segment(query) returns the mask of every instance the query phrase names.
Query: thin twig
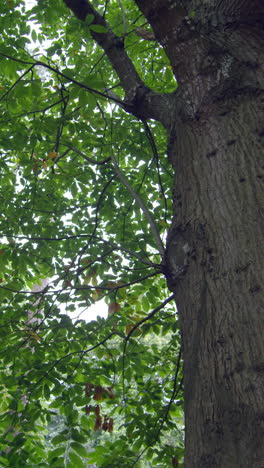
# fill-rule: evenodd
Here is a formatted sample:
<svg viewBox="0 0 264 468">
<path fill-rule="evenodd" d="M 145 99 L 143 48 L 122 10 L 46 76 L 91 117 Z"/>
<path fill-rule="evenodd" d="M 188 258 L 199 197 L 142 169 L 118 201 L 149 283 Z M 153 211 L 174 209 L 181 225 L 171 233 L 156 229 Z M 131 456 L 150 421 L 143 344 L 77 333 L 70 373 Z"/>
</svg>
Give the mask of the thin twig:
<svg viewBox="0 0 264 468">
<path fill-rule="evenodd" d="M 156 314 L 157 312 L 165 307 L 165 305 L 174 299 L 174 294 L 170 295 L 165 301 L 153 310 L 145 317 L 135 324 L 126 337 L 126 343 L 137 328 Z M 125 352 L 125 347 L 124 350 Z"/>
<path fill-rule="evenodd" d="M 97 348 L 102 345 L 107 341 L 114 335 L 118 335 L 117 334 L 116 332 L 111 332 L 111 333 L 98 343 L 91 347 L 86 350 L 82 350 L 74 351 L 63 356 L 55 361 L 52 365 L 49 370 L 45 372 L 42 376 L 34 385 L 31 392 L 30 393 L 31 395 L 34 391 L 34 390 L 45 377 L 47 375 L 54 369 L 54 367 L 58 365 L 61 361 L 70 357 L 74 355 L 79 354 L 83 357 L 89 352 Z"/>
<path fill-rule="evenodd" d="M 145 322 L 149 320 L 159 311 L 163 309 L 167 303 L 168 303 L 174 299 L 174 294 L 170 296 L 158 306 L 154 309 L 145 317 L 135 324 L 128 334 L 126 335 L 125 340 L 123 352 L 122 367 L 122 377 L 123 385 L 122 383 L 123 388 L 122 393 L 123 391 L 123 399 L 124 401 L 125 389 L 125 385 L 124 381 L 125 377 L 125 366 L 126 350 L 128 341 L 136 329 Z"/>
<path fill-rule="evenodd" d="M 146 133 L 147 137 L 151 146 L 154 158 L 156 162 L 158 178 L 160 188 L 164 202 L 165 212 L 165 221 L 167 221 L 166 216 L 168 212 L 167 200 L 165 194 L 161 178 L 160 171 L 159 156 L 154 137 L 148 124 L 146 120 L 142 120 Z"/>
<path fill-rule="evenodd" d="M 170 400 L 167 406 L 161 422 L 159 426 L 156 434 L 154 438 L 140 453 L 135 460 L 132 466 L 135 466 L 144 453 L 153 445 L 157 442 L 158 438 L 166 420 L 170 410 L 170 408 L 176 397 L 182 387 L 182 379 L 180 382 L 177 389 L 178 376 L 179 374 L 181 360 L 182 356 L 182 347 L 181 345 L 179 352 L 177 361 L 176 368 L 174 375 L 174 379 L 173 388 Z"/>
<path fill-rule="evenodd" d="M 24 72 L 13 84 L 4 94 L 1 98 L 0 100 L 2 101 L 11 91 L 13 89 L 14 89 L 17 84 L 22 80 L 24 76 L 28 74 L 32 69 L 33 71 L 34 65 L 33 65 L 29 67 L 29 69 Z"/>
<path fill-rule="evenodd" d="M 82 238 L 84 239 L 91 238 L 96 241 L 100 241 L 115 248 L 115 250 L 119 250 L 127 253 L 133 257 L 137 258 L 141 262 L 146 265 L 152 267 L 160 267 L 160 265 L 149 261 L 144 259 L 138 254 L 130 249 L 126 248 L 121 244 L 117 244 L 109 240 L 106 240 L 98 236 L 94 236 L 87 234 L 79 234 L 66 236 L 54 237 L 39 237 L 31 236 L 33 237 L 25 236 L 19 236 L 6 234 L 2 234 L 3 237 L 20 240 L 25 239 L 29 241 L 58 241 L 76 239 Z"/>
<path fill-rule="evenodd" d="M 70 150 L 78 154 L 82 157 L 87 161 L 92 164 L 101 165 L 105 164 L 111 160 L 111 158 L 109 157 L 104 160 L 100 161 L 97 161 L 91 158 L 90 158 L 81 151 L 75 147 L 71 145 L 63 143 L 60 144 L 63 146 L 67 146 L 69 149 Z"/>
<path fill-rule="evenodd" d="M 49 70 L 55 73 L 59 76 L 62 77 L 67 80 L 67 81 L 75 84 L 81 88 L 83 88 L 90 92 L 100 96 L 108 99 L 112 101 L 117 102 L 117 104 L 122 105 L 123 103 L 119 99 L 115 99 L 114 97 L 109 96 L 105 93 L 99 91 L 86 85 L 86 84 L 79 82 L 79 81 L 72 78 L 60 71 L 56 68 L 52 66 L 41 61 L 37 61 L 33 62 L 19 59 L 0 52 L 0 55 L 13 61 L 27 65 L 31 65 L 33 67 L 40 66 Z"/>
<path fill-rule="evenodd" d="M 127 24 L 125 12 L 124 8 L 122 4 L 121 0 L 117 0 L 118 3 L 121 10 L 122 15 L 123 29 L 123 35 L 125 38 L 127 31 Z"/>
</svg>

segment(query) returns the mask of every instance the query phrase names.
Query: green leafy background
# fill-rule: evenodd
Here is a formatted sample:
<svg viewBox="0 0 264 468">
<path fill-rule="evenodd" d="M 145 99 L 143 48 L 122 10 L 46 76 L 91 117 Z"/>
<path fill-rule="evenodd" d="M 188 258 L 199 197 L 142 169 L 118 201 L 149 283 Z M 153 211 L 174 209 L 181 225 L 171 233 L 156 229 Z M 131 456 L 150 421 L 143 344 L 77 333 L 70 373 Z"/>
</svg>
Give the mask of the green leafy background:
<svg viewBox="0 0 264 468">
<path fill-rule="evenodd" d="M 93 463 L 100 467 L 145 466 L 169 467 L 174 459 L 181 461 L 183 456 L 182 377 L 179 326 L 174 301 L 169 301 L 160 307 L 170 295 L 159 265 L 160 259 L 148 222 L 138 205 L 116 175 L 111 159 L 113 154 L 130 184 L 145 203 L 152 215 L 164 242 L 171 215 L 172 172 L 166 158 L 166 134 L 161 125 L 153 121 L 145 123 L 126 113 L 116 103 L 77 84 L 81 83 L 103 94 L 111 88 L 121 100 L 124 96 L 119 80 L 103 52 L 91 38 L 91 16 L 83 23 L 76 19 L 61 1 L 41 0 L 26 6 L 24 1 L 8 0 L 0 3 L 0 94 L 1 116 L 0 150 L 1 204 L 0 289 L 1 311 L 0 319 L 1 387 L 0 420 L 0 465 L 4 467 L 85 467 Z M 159 92 L 172 92 L 176 87 L 167 58 L 156 42 L 146 41 L 136 34 L 136 27 L 150 28 L 132 1 L 92 2 L 118 36 L 125 35 L 125 47 L 137 70 L 147 86 Z M 86 322 L 80 313 L 103 298 L 109 307 L 109 317 Z M 34 293 L 32 288 L 46 278 L 49 286 L 42 292 Z M 102 419 L 100 427 L 95 428 L 98 410 Z M 29 311 L 35 314 L 35 321 L 29 322 Z M 111 417 L 113 430 L 108 431 Z"/>
</svg>

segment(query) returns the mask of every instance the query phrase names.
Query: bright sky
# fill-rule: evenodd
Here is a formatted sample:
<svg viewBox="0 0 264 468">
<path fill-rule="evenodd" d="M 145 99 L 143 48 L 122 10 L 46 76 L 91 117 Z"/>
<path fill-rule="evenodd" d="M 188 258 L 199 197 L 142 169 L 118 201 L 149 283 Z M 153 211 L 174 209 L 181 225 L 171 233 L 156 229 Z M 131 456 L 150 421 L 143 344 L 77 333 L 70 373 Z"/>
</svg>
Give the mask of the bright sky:
<svg viewBox="0 0 264 468">
<path fill-rule="evenodd" d="M 88 309 L 81 313 L 77 311 L 69 313 L 67 314 L 73 318 L 77 318 L 77 317 L 84 320 L 88 322 L 96 319 L 98 316 L 106 318 L 108 314 L 108 307 L 104 301 L 103 299 L 102 299 L 88 308 Z"/>
</svg>

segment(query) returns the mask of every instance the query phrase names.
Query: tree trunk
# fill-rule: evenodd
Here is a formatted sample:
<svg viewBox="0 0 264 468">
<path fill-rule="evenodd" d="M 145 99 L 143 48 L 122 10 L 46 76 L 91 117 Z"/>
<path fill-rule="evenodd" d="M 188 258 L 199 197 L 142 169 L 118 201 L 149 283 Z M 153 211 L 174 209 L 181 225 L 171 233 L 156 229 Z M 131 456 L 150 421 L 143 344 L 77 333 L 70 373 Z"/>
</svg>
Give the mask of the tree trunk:
<svg viewBox="0 0 264 468">
<path fill-rule="evenodd" d="M 228 28 L 216 27 L 211 36 L 196 38 L 193 46 L 186 41 L 179 44 L 168 44 L 167 53 L 175 70 L 179 70 L 181 85 L 178 95 L 178 103 L 182 102 L 171 133 L 169 151 L 175 173 L 174 196 L 174 221 L 168 237 L 167 260 L 169 268 L 168 285 L 175 294 L 181 322 L 184 352 L 184 380 L 186 427 L 186 444 L 185 467 L 190 468 L 218 467 L 225 468 L 264 468 L 264 391 L 263 290 L 264 276 L 263 231 L 264 130 L 263 123 L 263 33 L 248 19 L 248 24 L 238 21 L 227 34 Z M 225 51 L 216 48 L 228 40 Z M 179 52 L 183 58 L 179 69 Z M 214 45 L 214 57 L 209 56 Z M 188 57 L 190 67 L 186 61 L 184 57 Z M 153 28 L 159 28 L 152 22 Z M 163 38 L 159 30 L 161 43 Z"/>
<path fill-rule="evenodd" d="M 169 285 L 175 294 L 180 315 L 184 347 L 184 373 L 186 432 L 186 468 L 211 467 L 231 468 L 264 466 L 264 398 L 263 293 L 263 190 L 263 151 L 261 147 L 260 116 L 261 97 L 244 96 L 228 104 L 230 111 L 224 112 L 217 107 L 209 118 L 199 123 L 187 123 L 177 127 L 178 136 L 172 161 L 175 168 L 175 217 L 168 245 L 176 241 L 176 263 L 179 249 L 183 247 L 187 253 L 186 272 Z"/>
<path fill-rule="evenodd" d="M 169 287 L 175 294 L 180 317 L 184 350 L 184 382 L 186 425 L 186 468 L 264 468 L 264 386 L 263 301 L 262 290 L 264 281 L 263 242 L 264 223 L 263 219 L 264 141 L 263 113 L 264 91 L 264 4 L 263 0 L 140 0 L 134 0 L 152 26 L 156 38 L 166 52 L 179 85 L 178 90 L 173 95 L 155 93 L 145 87 L 123 48 L 110 31 L 105 34 L 92 32 L 92 36 L 103 48 L 119 77 L 126 94 L 125 109 L 143 120 L 153 118 L 161 121 L 169 132 L 168 154 L 175 173 L 174 198 L 174 218 L 168 237 L 164 268 Z M 105 20 L 96 14 L 89 3 L 85 12 L 94 13 L 96 24 L 105 25 Z M 74 2 L 63 0 L 80 17 Z"/>
</svg>

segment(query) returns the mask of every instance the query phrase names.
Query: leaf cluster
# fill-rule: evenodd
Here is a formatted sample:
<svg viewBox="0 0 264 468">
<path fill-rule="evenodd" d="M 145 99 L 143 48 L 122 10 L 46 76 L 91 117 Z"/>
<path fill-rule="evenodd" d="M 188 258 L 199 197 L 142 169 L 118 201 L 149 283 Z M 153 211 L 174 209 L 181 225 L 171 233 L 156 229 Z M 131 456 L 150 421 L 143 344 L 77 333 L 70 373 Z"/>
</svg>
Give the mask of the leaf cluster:
<svg viewBox="0 0 264 468">
<path fill-rule="evenodd" d="M 1 200 L 0 297 L 2 307 L 0 320 L 1 392 L 0 424 L 2 436 L 0 444 L 0 463 L 2 467 L 40 466 L 61 467 L 86 466 L 87 461 L 101 466 L 148 466 L 168 466 L 176 453 L 174 445 L 182 446 L 182 403 L 180 341 L 177 318 L 173 305 L 167 301 L 168 293 L 161 269 L 161 259 L 144 213 L 115 173 L 111 158 L 112 154 L 133 188 L 141 197 L 154 219 L 161 238 L 165 240 L 167 224 L 171 214 L 170 190 L 172 179 L 166 159 L 166 136 L 162 126 L 151 121 L 147 124 L 128 114 L 116 103 L 106 99 L 108 89 L 113 89 L 120 100 L 124 94 L 116 74 L 102 51 L 92 40 L 92 17 L 83 23 L 72 17 L 63 2 L 41 1 L 27 9 L 24 1 L 1 2 L 0 81 L 1 130 L 0 144 L 0 196 Z M 105 3 L 93 2 L 116 33 L 124 36 L 127 50 L 146 84 L 157 90 L 170 91 L 174 85 L 164 54 L 157 45 L 151 47 L 135 34 L 135 28 L 142 25 L 143 19 L 130 1 Z M 108 305 L 109 317 L 90 321 L 84 320 L 81 315 L 102 298 Z M 62 418 L 63 429 L 52 437 L 48 436 L 55 418 Z M 111 421 L 112 431 L 103 431 L 103 422 Z M 103 390 L 99 392 L 86 392 L 87 384 Z M 96 425 L 99 409 L 102 422 Z M 44 450 L 48 439 L 50 450 Z"/>
</svg>

